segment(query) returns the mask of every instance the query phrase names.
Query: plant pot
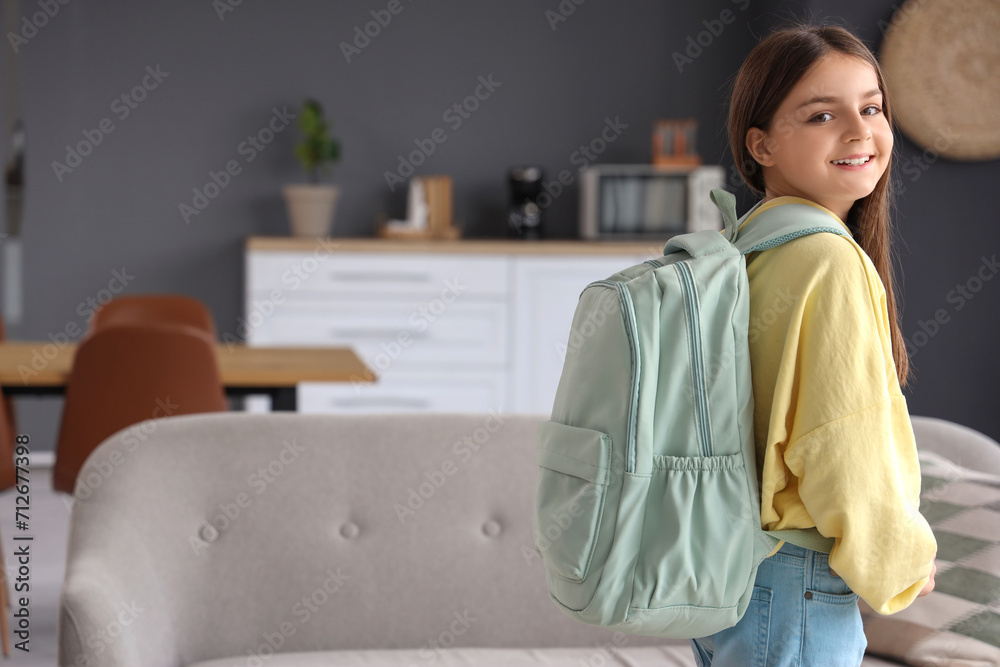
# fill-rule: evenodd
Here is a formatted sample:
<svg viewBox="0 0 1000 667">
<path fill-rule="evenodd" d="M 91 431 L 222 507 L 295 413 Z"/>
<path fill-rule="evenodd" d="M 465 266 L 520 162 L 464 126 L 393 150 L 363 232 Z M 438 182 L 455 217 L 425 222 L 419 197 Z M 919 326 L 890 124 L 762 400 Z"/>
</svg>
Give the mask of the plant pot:
<svg viewBox="0 0 1000 667">
<path fill-rule="evenodd" d="M 318 185 L 296 184 L 284 186 L 283 192 L 288 211 L 293 236 L 315 238 L 329 236 L 333 221 L 333 217 L 339 193 L 338 185 Z"/>
</svg>

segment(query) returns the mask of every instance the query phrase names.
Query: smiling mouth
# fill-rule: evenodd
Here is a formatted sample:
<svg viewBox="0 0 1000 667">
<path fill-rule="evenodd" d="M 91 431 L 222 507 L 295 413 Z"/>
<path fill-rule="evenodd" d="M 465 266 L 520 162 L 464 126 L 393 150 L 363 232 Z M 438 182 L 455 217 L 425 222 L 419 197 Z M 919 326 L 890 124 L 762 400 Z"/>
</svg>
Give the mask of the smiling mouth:
<svg viewBox="0 0 1000 667">
<path fill-rule="evenodd" d="M 867 163 L 875 156 L 870 155 L 865 157 L 835 160 L 831 161 L 831 164 L 849 166 L 859 166 Z"/>
</svg>

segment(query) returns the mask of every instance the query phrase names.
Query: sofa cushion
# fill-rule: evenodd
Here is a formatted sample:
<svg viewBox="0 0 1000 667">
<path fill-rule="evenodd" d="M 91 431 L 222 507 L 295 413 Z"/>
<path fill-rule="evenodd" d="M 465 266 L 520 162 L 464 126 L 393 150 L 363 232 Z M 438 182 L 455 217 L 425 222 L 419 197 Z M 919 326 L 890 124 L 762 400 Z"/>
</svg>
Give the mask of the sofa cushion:
<svg viewBox="0 0 1000 667">
<path fill-rule="evenodd" d="M 589 647 L 525 649 L 476 648 L 454 648 L 428 652 L 410 649 L 312 652 L 303 652 L 274 655 L 241 656 L 238 662 L 231 658 L 194 663 L 187 667 L 234 667 L 238 665 L 249 667 L 410 667 L 422 665 L 433 665 L 441 667 L 572 667 L 588 666 L 615 667 L 697 667 L 691 647 L 686 643 L 659 646 Z M 899 667 L 900 663 L 887 661 L 874 656 L 866 655 L 860 667 Z"/>
<path fill-rule="evenodd" d="M 482 648 L 456 648 L 428 651 L 409 649 L 286 653 L 272 656 L 261 655 L 255 663 L 249 655 L 243 656 L 237 664 L 232 658 L 199 662 L 188 667 L 231 667 L 235 665 L 277 667 L 412 667 L 418 665 L 434 665 L 438 667 L 488 667 L 494 665 L 501 667 L 577 667 L 581 665 L 593 665 L 631 667 L 694 667 L 696 663 L 690 645 L 685 644 L 640 647 L 630 646 L 616 647 L 612 645 L 567 648 L 520 649 Z"/>
<path fill-rule="evenodd" d="M 919 454 L 922 477 L 920 510 L 930 524 L 938 543 L 935 589 L 928 595 L 917 599 L 907 608 L 891 616 L 880 616 L 861 600 L 861 605 L 869 652 L 895 658 L 920 667 L 934 665 L 1000 665 L 1000 476 L 962 467 L 934 452 L 922 450 Z"/>
</svg>

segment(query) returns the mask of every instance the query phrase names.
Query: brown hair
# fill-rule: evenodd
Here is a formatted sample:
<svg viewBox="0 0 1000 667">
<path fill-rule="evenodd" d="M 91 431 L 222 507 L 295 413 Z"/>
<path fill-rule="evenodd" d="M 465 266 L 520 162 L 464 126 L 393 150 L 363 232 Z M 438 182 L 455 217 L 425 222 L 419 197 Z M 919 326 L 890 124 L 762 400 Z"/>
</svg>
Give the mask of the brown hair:
<svg viewBox="0 0 1000 667">
<path fill-rule="evenodd" d="M 731 150 L 742 179 L 757 193 L 765 194 L 765 186 L 762 169 L 746 147 L 747 131 L 754 126 L 768 132 L 775 113 L 794 86 L 817 60 L 830 53 L 838 53 L 859 58 L 874 68 L 883 98 L 883 113 L 892 128 L 891 109 L 882 71 L 875 57 L 860 39 L 842 26 L 795 24 L 772 32 L 753 49 L 742 65 L 734 80 L 728 118 L 728 131 Z M 869 257 L 881 278 L 885 291 L 894 362 L 900 387 L 906 385 L 910 371 L 909 358 L 898 320 L 893 276 L 894 248 L 891 242 L 893 230 L 889 207 L 893 200 L 891 173 L 893 158 L 890 154 L 886 170 L 871 193 L 854 203 L 845 221 L 859 245 Z"/>
</svg>

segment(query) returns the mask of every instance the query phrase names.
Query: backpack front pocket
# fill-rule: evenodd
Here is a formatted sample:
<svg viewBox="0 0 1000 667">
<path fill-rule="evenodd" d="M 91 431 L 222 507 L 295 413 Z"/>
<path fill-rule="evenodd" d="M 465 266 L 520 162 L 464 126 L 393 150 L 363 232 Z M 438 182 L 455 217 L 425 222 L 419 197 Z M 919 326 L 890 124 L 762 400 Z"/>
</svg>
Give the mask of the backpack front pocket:
<svg viewBox="0 0 1000 667">
<path fill-rule="evenodd" d="M 539 467 L 534 512 L 535 545 L 550 573 L 573 582 L 582 582 L 587 576 L 599 534 L 611 471 L 612 442 L 609 435 L 599 431 L 549 421 L 538 424 L 537 463 Z"/>
<path fill-rule="evenodd" d="M 634 582 L 634 605 L 648 610 L 678 605 L 708 607 L 722 609 L 735 607 L 751 582 L 751 573 L 755 522 L 750 507 L 746 472 L 741 453 L 704 457 L 654 456 L 653 470 L 644 519 L 643 534 Z"/>
</svg>

